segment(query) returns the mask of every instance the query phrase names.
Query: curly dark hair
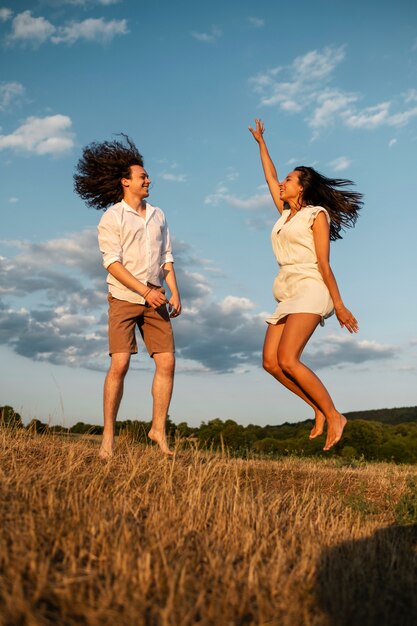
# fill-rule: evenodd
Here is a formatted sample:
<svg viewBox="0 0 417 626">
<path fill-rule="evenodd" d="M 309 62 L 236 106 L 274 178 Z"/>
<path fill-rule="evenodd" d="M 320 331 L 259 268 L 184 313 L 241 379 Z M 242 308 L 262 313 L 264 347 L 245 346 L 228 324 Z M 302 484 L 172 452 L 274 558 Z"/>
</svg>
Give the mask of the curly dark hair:
<svg viewBox="0 0 417 626">
<path fill-rule="evenodd" d="M 363 204 L 362 199 L 363 195 L 358 192 L 341 189 L 338 189 L 355 184 L 349 179 L 334 179 L 326 177 L 310 167 L 303 166 L 299 166 L 294 168 L 299 174 L 299 180 L 300 184 L 303 188 L 303 204 L 324 207 L 328 212 L 331 220 L 330 227 L 330 239 L 333 241 L 342 238 L 340 231 L 354 226 L 358 217 L 358 213 Z"/>
<path fill-rule="evenodd" d="M 111 142 L 106 141 L 102 143 L 93 142 L 84 148 L 82 156 L 77 164 L 74 179 L 74 190 L 89 206 L 98 210 L 104 210 L 108 207 L 120 201 L 123 197 L 123 191 L 121 183 L 121 178 L 131 178 L 130 168 L 133 164 L 143 166 L 143 158 L 133 142 L 127 135 L 120 133 L 125 142 L 115 140 Z"/>
</svg>

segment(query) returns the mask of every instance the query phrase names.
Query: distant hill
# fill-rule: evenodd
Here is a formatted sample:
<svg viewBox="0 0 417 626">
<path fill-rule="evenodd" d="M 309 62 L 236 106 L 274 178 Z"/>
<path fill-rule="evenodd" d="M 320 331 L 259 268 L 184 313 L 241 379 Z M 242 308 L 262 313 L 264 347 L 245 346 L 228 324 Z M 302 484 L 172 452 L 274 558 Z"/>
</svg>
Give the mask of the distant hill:
<svg viewBox="0 0 417 626">
<path fill-rule="evenodd" d="M 351 420 L 355 420 L 359 419 L 373 421 L 377 421 L 382 423 L 395 425 L 397 424 L 413 422 L 417 422 L 417 406 L 407 407 L 384 409 L 380 409 L 361 411 L 356 411 L 344 413 L 347 418 Z"/>
</svg>

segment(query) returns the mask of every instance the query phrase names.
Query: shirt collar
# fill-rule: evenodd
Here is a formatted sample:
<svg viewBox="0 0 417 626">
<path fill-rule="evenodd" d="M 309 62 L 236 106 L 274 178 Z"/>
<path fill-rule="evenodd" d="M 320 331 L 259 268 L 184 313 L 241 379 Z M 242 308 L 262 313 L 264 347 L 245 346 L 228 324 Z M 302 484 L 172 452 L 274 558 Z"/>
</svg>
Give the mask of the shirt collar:
<svg viewBox="0 0 417 626">
<path fill-rule="evenodd" d="M 155 207 L 154 207 L 146 201 L 145 200 L 146 206 L 146 221 L 148 221 L 150 217 L 151 217 L 155 210 Z M 134 213 L 134 214 L 138 215 L 137 211 L 130 206 L 123 198 L 121 202 L 124 208 L 129 211 Z"/>
</svg>

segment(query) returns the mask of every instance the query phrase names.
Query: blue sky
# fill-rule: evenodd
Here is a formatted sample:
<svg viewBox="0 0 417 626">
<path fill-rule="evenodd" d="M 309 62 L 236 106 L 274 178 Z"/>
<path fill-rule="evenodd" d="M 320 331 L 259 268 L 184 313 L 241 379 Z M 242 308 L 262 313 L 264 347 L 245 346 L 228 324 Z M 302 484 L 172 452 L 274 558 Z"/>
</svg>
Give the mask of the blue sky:
<svg viewBox="0 0 417 626">
<path fill-rule="evenodd" d="M 359 320 L 360 333 L 352 338 L 333 318 L 317 330 L 304 355 L 329 388 L 340 411 L 416 405 L 417 305 L 415 274 L 417 111 L 417 5 L 414 0 L 370 2 L 329 0 L 283 4 L 267 0 L 230 2 L 101 0 L 21 0 L 0 5 L 0 205 L 2 213 L 0 237 L 0 404 L 11 404 L 28 420 L 35 417 L 51 423 L 101 422 L 102 381 L 108 365 L 106 333 L 106 285 L 96 241 L 96 226 L 101 214 L 85 207 L 73 191 L 72 175 L 83 146 L 92 141 L 111 140 L 119 131 L 129 134 L 138 144 L 153 182 L 150 201 L 165 210 L 174 240 L 174 251 L 185 313 L 175 321 L 178 364 L 171 419 L 195 424 L 217 417 L 246 423 L 278 423 L 311 417 L 310 409 L 271 379 L 260 367 L 266 316 L 275 309 L 271 288 L 277 269 L 270 245 L 270 230 L 277 216 L 265 186 L 256 145 L 247 129 L 256 116 L 264 119 L 268 146 L 281 176 L 298 164 L 312 165 L 329 176 L 351 178 L 366 198 L 357 226 L 331 247 L 332 264 L 344 299 Z M 142 351 L 131 363 L 120 419 L 148 419 L 151 411 L 150 390 L 152 364 Z"/>
</svg>

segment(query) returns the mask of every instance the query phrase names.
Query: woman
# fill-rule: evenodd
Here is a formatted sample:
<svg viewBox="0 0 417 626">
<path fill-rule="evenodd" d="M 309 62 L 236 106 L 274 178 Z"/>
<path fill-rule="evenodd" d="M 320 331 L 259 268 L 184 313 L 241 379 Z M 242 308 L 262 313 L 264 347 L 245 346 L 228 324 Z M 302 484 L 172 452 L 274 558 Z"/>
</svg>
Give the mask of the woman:
<svg viewBox="0 0 417 626">
<path fill-rule="evenodd" d="M 260 156 L 267 184 L 274 202 L 281 215 L 272 230 L 272 246 L 281 269 L 274 283 L 273 292 L 278 304 L 275 312 L 267 321 L 268 325 L 263 351 L 263 367 L 274 377 L 313 408 L 315 415 L 315 424 L 310 434 L 311 439 L 321 435 L 327 421 L 327 436 L 324 450 L 328 450 L 341 439 L 346 419 L 336 408 L 326 388 L 317 376 L 300 361 L 301 354 L 317 326 L 335 312 L 341 327 L 346 327 L 350 333 L 358 332 L 358 323 L 354 316 L 344 305 L 334 276 L 329 263 L 330 240 L 341 238 L 340 229 L 354 225 L 361 207 L 361 194 L 343 189 L 346 185 L 353 184 L 350 180 L 326 178 L 310 167 L 298 166 L 280 183 L 274 164 L 269 155 L 263 135 L 265 130 L 263 122 L 256 118 L 256 129 L 248 127 L 260 149 Z"/>
</svg>

